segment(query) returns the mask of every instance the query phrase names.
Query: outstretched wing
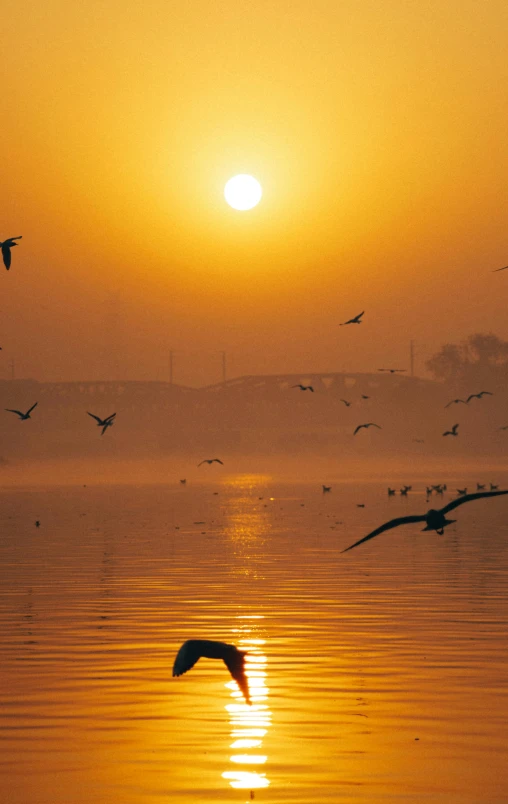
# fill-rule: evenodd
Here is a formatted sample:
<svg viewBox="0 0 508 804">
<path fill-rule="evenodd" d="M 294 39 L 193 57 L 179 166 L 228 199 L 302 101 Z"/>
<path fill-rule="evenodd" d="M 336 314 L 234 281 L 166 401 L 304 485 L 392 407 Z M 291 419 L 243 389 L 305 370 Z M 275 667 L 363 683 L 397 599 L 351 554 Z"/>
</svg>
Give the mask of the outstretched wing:
<svg viewBox="0 0 508 804">
<path fill-rule="evenodd" d="M 388 530 L 399 526 L 405 524 L 420 522 L 424 522 L 426 519 L 426 515 L 412 515 L 414 516 L 409 516 L 397 518 L 385 523 L 363 538 L 351 545 L 341 552 L 346 552 L 363 543 Z"/>
<path fill-rule="evenodd" d="M 224 661 L 232 677 L 236 681 L 248 704 L 251 703 L 250 698 L 248 680 L 245 674 L 245 651 L 236 651 L 233 655 L 226 657 Z"/>
<path fill-rule="evenodd" d="M 212 460 L 215 462 L 217 462 L 222 465 L 223 465 L 223 463 L 220 459 L 216 458 Z"/>
<path fill-rule="evenodd" d="M 486 391 L 482 391 L 480 392 L 479 392 L 478 396 L 481 397 L 484 395 L 493 395 L 493 393 L 491 392 Z"/>
<path fill-rule="evenodd" d="M 112 419 L 116 416 L 116 412 L 112 414 L 105 419 L 104 420 L 104 421 L 108 421 Z"/>
<path fill-rule="evenodd" d="M 193 667 L 199 659 L 201 655 L 196 644 L 197 640 L 188 640 L 180 648 L 174 661 L 172 673 L 173 677 L 182 675 Z"/>
<path fill-rule="evenodd" d="M 503 491 L 487 491 L 467 494 L 455 499 L 442 508 L 440 513 L 445 514 L 452 510 L 458 506 L 470 501 L 481 498 L 490 497 L 508 494 L 508 489 Z"/>
<path fill-rule="evenodd" d="M 37 406 L 38 402 L 37 402 L 28 410 L 26 415 L 29 415 L 32 411 Z"/>
<path fill-rule="evenodd" d="M 2 244 L 2 255 L 4 264 L 6 269 L 9 270 L 11 263 L 11 255 L 10 246 L 5 244 Z"/>
<path fill-rule="evenodd" d="M 24 416 L 24 413 L 18 410 L 12 409 L 4 409 L 9 412 L 13 412 L 22 417 Z"/>
<path fill-rule="evenodd" d="M 504 270 L 508 269 L 508 266 L 506 266 L 496 269 L 495 268 L 493 272 L 503 271 Z"/>
<path fill-rule="evenodd" d="M 360 425 L 358 425 L 355 429 L 353 435 L 357 435 L 355 434 L 361 429 L 366 427 L 365 423 Z"/>
<path fill-rule="evenodd" d="M 381 426 L 380 426 L 375 423 L 369 423 L 368 426 L 374 426 L 378 428 L 378 429 L 382 429 Z"/>
<path fill-rule="evenodd" d="M 87 414 L 96 420 L 98 424 L 102 425 L 103 423 L 103 421 L 97 416 L 89 412 L 87 412 Z"/>
</svg>

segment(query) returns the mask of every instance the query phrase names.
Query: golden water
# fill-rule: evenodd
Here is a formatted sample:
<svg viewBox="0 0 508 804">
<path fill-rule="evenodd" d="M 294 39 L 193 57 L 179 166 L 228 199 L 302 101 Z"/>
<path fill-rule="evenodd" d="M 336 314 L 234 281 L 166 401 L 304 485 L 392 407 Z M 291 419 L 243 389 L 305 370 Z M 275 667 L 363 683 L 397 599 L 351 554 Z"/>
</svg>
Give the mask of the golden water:
<svg viewBox="0 0 508 804">
<path fill-rule="evenodd" d="M 391 531 L 347 554 L 339 551 L 391 517 L 427 510 L 423 493 L 386 498 L 386 484 L 337 484 L 324 496 L 319 485 L 280 485 L 260 476 L 232 478 L 210 486 L 75 487 L 3 491 L 1 496 L 0 583 L 0 801 L 4 804 L 155 804 L 159 802 L 317 802 L 489 804 L 508 801 L 506 742 L 508 724 L 508 499 L 478 501 L 456 509 L 458 522 L 441 537 L 411 525 Z M 173 680 L 170 669 L 179 646 L 188 638 L 219 639 L 247 648 L 252 707 L 247 706 L 223 663 L 203 659 L 187 674 Z"/>
</svg>

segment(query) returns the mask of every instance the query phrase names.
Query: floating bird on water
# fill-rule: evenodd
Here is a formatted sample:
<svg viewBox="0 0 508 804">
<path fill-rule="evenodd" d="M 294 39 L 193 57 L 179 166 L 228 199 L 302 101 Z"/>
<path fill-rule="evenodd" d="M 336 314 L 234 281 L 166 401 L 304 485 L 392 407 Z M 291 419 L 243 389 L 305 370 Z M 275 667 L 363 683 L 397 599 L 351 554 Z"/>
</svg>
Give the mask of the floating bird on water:
<svg viewBox="0 0 508 804">
<path fill-rule="evenodd" d="M 6 411 L 15 413 L 16 414 L 20 417 L 20 420 L 26 420 L 30 418 L 31 418 L 30 414 L 34 409 L 37 405 L 37 401 L 26 413 L 24 413 L 18 410 L 12 409 L 5 409 Z"/>
<path fill-rule="evenodd" d="M 302 390 L 303 391 L 309 390 L 312 392 L 314 392 L 314 390 L 313 386 L 310 385 L 306 386 L 302 384 L 298 384 L 291 387 L 294 388 L 298 388 Z"/>
<path fill-rule="evenodd" d="M 200 462 L 197 466 L 199 467 L 200 466 L 204 463 L 211 464 L 214 462 L 216 462 L 222 465 L 223 465 L 223 463 L 220 459 L 216 458 L 212 459 L 205 459 Z"/>
<path fill-rule="evenodd" d="M 467 404 L 466 400 L 460 399 L 454 399 L 447 403 L 444 407 L 446 408 L 453 404 L 455 404 L 462 403 Z"/>
<path fill-rule="evenodd" d="M 396 494 L 395 493 L 396 490 L 389 487 L 388 486 L 387 493 L 388 491 L 388 496 L 392 496 Z"/>
<path fill-rule="evenodd" d="M 344 322 L 339 325 L 356 324 L 360 324 L 362 323 L 361 318 L 364 314 L 365 311 L 363 311 L 351 319 L 350 319 L 345 322 Z"/>
<path fill-rule="evenodd" d="M 344 399 L 340 399 L 340 401 L 344 403 L 347 406 L 345 407 L 349 407 L 351 404 L 352 403 Z"/>
<path fill-rule="evenodd" d="M 441 435 L 446 436 L 450 435 L 453 436 L 457 436 L 458 434 L 457 429 L 459 425 L 458 423 L 452 426 L 451 430 L 446 431 Z"/>
<path fill-rule="evenodd" d="M 481 392 L 474 394 L 470 394 L 465 402 L 468 403 L 473 399 L 476 398 L 480 399 L 485 395 L 493 395 L 493 393 L 488 391 L 481 391 Z"/>
<path fill-rule="evenodd" d="M 498 485 L 496 484 L 490 483 L 490 489 L 491 491 L 496 490 L 498 489 Z"/>
<path fill-rule="evenodd" d="M 360 429 L 365 428 L 369 428 L 370 426 L 374 426 L 379 429 L 383 429 L 378 425 L 374 423 L 370 422 L 371 423 L 367 423 L 359 425 L 355 428 L 353 435 L 357 435 L 356 434 Z"/>
<path fill-rule="evenodd" d="M 435 530 L 438 534 L 442 535 L 446 526 L 456 521 L 446 518 L 445 514 L 462 504 L 476 499 L 496 496 L 504 494 L 508 494 L 508 491 L 485 491 L 462 496 L 453 500 L 441 509 L 437 510 L 432 509 L 423 515 L 416 515 L 397 518 L 385 523 L 366 536 L 353 544 L 341 552 L 346 552 L 363 543 L 388 530 L 399 526 L 405 524 L 420 522 L 425 522 L 426 525 L 423 531 Z"/>
<path fill-rule="evenodd" d="M 250 704 L 248 680 L 245 674 L 245 657 L 247 652 L 239 650 L 234 645 L 218 641 L 204 640 L 188 640 L 180 648 L 175 659 L 172 672 L 173 677 L 180 676 L 192 668 L 201 657 L 223 660 L 233 678 L 237 683 L 246 700 Z"/>
<path fill-rule="evenodd" d="M 476 487 L 477 491 L 484 490 L 485 488 L 485 484 L 481 484 L 477 482 L 476 485 Z"/>
<path fill-rule="evenodd" d="M 407 370 L 408 369 L 403 369 L 385 368 L 381 368 L 377 370 L 381 372 L 389 372 L 393 374 L 397 372 L 406 372 Z"/>
<path fill-rule="evenodd" d="M 114 417 L 116 416 L 116 412 L 107 417 L 103 419 L 91 413 L 87 412 L 87 414 L 96 420 L 98 426 L 102 428 L 101 435 L 103 435 L 108 428 L 114 424 Z"/>
<path fill-rule="evenodd" d="M 9 270 L 11 263 L 11 248 L 19 245 L 15 241 L 22 238 L 22 236 L 15 237 L 9 238 L 2 242 L 0 242 L 0 249 L 1 247 L 3 261 L 6 269 Z"/>
<path fill-rule="evenodd" d="M 467 493 L 467 487 L 463 488 L 465 489 L 458 489 L 456 490 L 458 495 L 465 496 Z"/>
</svg>

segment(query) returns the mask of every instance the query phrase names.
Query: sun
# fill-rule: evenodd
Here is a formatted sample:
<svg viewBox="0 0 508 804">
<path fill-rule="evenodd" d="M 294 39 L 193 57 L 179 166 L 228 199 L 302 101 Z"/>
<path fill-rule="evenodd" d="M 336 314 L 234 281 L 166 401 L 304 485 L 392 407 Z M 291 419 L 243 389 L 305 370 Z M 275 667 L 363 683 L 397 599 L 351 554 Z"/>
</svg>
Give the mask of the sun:
<svg viewBox="0 0 508 804">
<path fill-rule="evenodd" d="M 248 210 L 256 206 L 259 202 L 262 196 L 262 188 L 259 182 L 253 176 L 246 174 L 238 174 L 228 180 L 224 188 L 224 195 L 227 202 L 230 206 L 237 210 L 243 211 Z"/>
</svg>

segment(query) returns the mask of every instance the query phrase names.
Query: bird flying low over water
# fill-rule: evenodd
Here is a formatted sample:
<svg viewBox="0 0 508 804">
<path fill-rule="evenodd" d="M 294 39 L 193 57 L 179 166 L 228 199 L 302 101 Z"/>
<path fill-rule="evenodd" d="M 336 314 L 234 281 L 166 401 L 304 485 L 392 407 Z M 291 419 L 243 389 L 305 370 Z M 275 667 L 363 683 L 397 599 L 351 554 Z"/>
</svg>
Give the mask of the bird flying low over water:
<svg viewBox="0 0 508 804">
<path fill-rule="evenodd" d="M 11 248 L 18 245 L 15 241 L 22 238 L 22 236 L 18 236 L 16 237 L 11 237 L 0 243 L 0 247 L 2 252 L 2 256 L 3 260 L 6 270 L 9 270 L 11 263 Z"/>
<path fill-rule="evenodd" d="M 302 390 L 303 391 L 309 390 L 312 392 L 314 392 L 314 390 L 313 386 L 310 385 L 306 386 L 302 384 L 298 384 L 291 387 L 294 388 L 298 388 Z"/>
<path fill-rule="evenodd" d="M 30 418 L 31 418 L 30 414 L 34 409 L 37 405 L 37 401 L 25 414 L 21 411 L 14 409 L 5 409 L 6 411 L 15 413 L 19 416 L 20 420 L 26 420 Z"/>
<path fill-rule="evenodd" d="M 364 314 L 365 311 L 362 311 L 361 313 L 350 319 L 345 322 L 341 323 L 340 326 L 350 324 L 358 324 L 362 323 L 361 319 Z"/>
<path fill-rule="evenodd" d="M 442 535 L 446 526 L 456 521 L 446 518 L 445 514 L 462 504 L 477 499 L 496 496 L 504 494 L 508 494 L 508 491 L 479 492 L 461 496 L 456 498 L 441 509 L 437 510 L 432 509 L 423 515 L 416 515 L 397 518 L 385 523 L 370 533 L 341 552 L 346 552 L 363 543 L 388 530 L 392 529 L 401 525 L 420 522 L 425 522 L 426 525 L 423 531 L 435 530 L 438 534 Z"/>
<path fill-rule="evenodd" d="M 222 465 L 223 465 L 223 463 L 220 459 L 216 458 L 212 459 L 205 459 L 200 462 L 197 466 L 199 467 L 200 466 L 204 463 L 211 464 L 214 462 L 216 462 Z"/>
<path fill-rule="evenodd" d="M 407 370 L 408 369 L 403 369 L 383 368 L 379 368 L 378 371 L 383 372 L 389 372 L 393 374 L 393 373 L 400 372 L 406 372 Z"/>
<path fill-rule="evenodd" d="M 371 426 L 373 426 L 379 429 L 383 429 L 378 425 L 374 423 L 370 422 L 371 423 L 367 423 L 359 425 L 355 428 L 353 435 L 357 435 L 356 434 L 360 429 L 364 428 L 368 428 Z"/>
<path fill-rule="evenodd" d="M 96 420 L 97 426 L 102 427 L 101 435 L 103 435 L 108 428 L 114 424 L 114 417 L 116 416 L 116 412 L 104 419 L 102 419 L 95 415 L 91 413 L 87 412 L 87 414 Z"/>
<path fill-rule="evenodd" d="M 175 659 L 172 673 L 173 677 L 180 676 L 192 668 L 201 657 L 216 659 L 222 659 L 226 665 L 232 677 L 237 683 L 245 698 L 246 702 L 250 704 L 248 680 L 245 674 L 245 657 L 247 652 L 239 650 L 234 645 L 218 641 L 204 640 L 188 640 L 180 648 Z"/>
<path fill-rule="evenodd" d="M 459 425 L 458 423 L 452 426 L 451 430 L 446 431 L 441 435 L 446 436 L 450 435 L 453 436 L 457 436 L 458 434 L 457 429 Z"/>
</svg>

